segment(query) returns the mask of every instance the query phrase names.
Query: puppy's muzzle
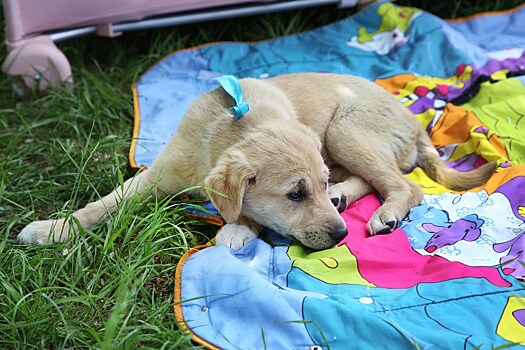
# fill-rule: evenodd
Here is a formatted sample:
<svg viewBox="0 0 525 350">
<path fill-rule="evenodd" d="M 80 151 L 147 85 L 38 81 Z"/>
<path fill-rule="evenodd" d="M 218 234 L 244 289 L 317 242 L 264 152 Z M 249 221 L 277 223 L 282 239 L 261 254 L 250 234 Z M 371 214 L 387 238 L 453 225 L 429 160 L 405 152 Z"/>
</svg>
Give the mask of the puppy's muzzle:
<svg viewBox="0 0 525 350">
<path fill-rule="evenodd" d="M 347 227 L 345 226 L 340 226 L 329 232 L 330 236 L 334 239 L 332 240 L 339 242 L 347 236 L 348 232 Z"/>
</svg>

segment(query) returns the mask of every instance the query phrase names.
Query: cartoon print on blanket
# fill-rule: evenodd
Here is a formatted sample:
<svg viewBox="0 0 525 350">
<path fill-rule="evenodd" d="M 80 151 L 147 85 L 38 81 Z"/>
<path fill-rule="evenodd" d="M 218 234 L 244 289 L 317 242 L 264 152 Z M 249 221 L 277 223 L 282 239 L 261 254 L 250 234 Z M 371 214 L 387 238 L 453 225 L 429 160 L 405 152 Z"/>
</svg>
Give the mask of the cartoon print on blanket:
<svg viewBox="0 0 525 350">
<path fill-rule="evenodd" d="M 211 78 L 224 74 L 262 78 L 287 73 L 314 71 L 355 74 L 374 81 L 397 96 L 425 127 L 442 158 L 454 169 L 469 170 L 490 161 L 497 161 L 499 167 L 486 185 L 466 192 L 454 192 L 434 182 L 417 166 L 405 175 L 421 186 L 425 195 L 422 203 L 411 211 L 391 235 L 368 237 L 364 228 L 370 213 L 381 202 L 376 195 L 370 195 L 353 204 L 343 214 L 350 233 L 339 246 L 317 253 L 269 233 L 267 238 L 254 240 L 238 251 L 219 246 L 196 250 L 183 259 L 178 267 L 175 302 L 177 319 L 183 329 L 190 329 L 196 340 L 209 347 L 248 349 L 257 348 L 288 348 L 307 349 L 316 344 L 324 349 L 402 348 L 457 348 L 495 347 L 513 342 L 525 348 L 525 287 L 524 283 L 525 219 L 525 36 L 525 6 L 509 12 L 478 17 L 464 22 L 446 22 L 423 11 L 379 2 L 349 18 L 308 32 L 255 43 L 219 43 L 174 53 L 167 57 L 141 77 L 134 88 L 137 128 L 131 154 L 132 164 L 147 167 L 169 139 L 188 106 L 198 95 L 217 86 Z"/>
<path fill-rule="evenodd" d="M 449 260 L 445 257 L 420 255 L 413 245 L 417 242 L 403 227 L 384 237 L 367 237 L 365 226 L 366 220 L 380 203 L 376 195 L 369 195 L 351 205 L 342 215 L 349 226 L 349 235 L 340 246 L 324 252 L 312 252 L 298 244 L 292 244 L 287 252 L 294 264 L 288 276 L 288 287 L 298 290 L 307 290 L 322 295 L 330 295 L 330 299 L 306 298 L 303 307 L 305 320 L 316 320 L 315 324 L 307 323 L 308 332 L 318 345 L 330 338 L 330 349 L 346 349 L 350 341 L 357 348 L 381 344 L 398 332 L 404 332 L 402 339 L 396 339 L 396 346 L 411 346 L 411 338 L 421 347 L 437 344 L 444 348 L 459 348 L 469 343 L 473 347 L 482 343 L 486 334 L 498 334 L 508 341 L 516 341 L 520 339 L 510 331 L 525 331 L 525 326 L 520 321 L 521 309 L 525 309 L 525 304 L 521 305 L 513 319 L 502 322 L 495 318 L 489 321 L 469 315 L 481 306 L 485 312 L 504 317 L 505 305 L 517 290 L 523 290 L 518 282 L 503 278 L 498 269 L 497 257 L 494 265 L 483 262 L 470 266 Z M 371 325 L 382 334 L 381 341 L 374 336 L 375 332 L 365 331 Z M 426 221 L 431 220 L 436 212 L 425 210 Z M 451 205 L 460 211 L 465 202 L 457 201 Z M 483 194 L 474 194 L 485 203 L 491 200 Z M 412 229 L 415 225 L 408 218 L 404 224 Z M 477 220 L 474 216 L 467 216 L 459 221 Z M 465 323 L 457 314 L 464 314 L 470 321 Z M 344 312 L 345 307 L 353 308 L 354 312 L 350 314 Z M 350 330 L 346 325 L 358 323 Z M 502 287 L 510 288 L 502 295 Z M 414 211 L 421 213 L 422 205 Z M 413 323 L 414 318 L 418 320 L 417 325 Z M 485 222 L 477 222 L 481 227 Z M 464 228 L 460 224 L 455 228 Z M 433 329 L 430 335 L 427 329 Z M 441 207 L 446 207 L 442 200 Z"/>
<path fill-rule="evenodd" d="M 514 238 L 506 242 L 501 243 L 497 243 L 492 246 L 494 250 L 499 253 L 503 252 L 508 251 L 508 255 L 501 258 L 500 263 L 502 267 L 505 274 L 510 274 L 515 276 L 520 279 L 525 280 L 525 264 L 523 263 L 525 260 L 525 232 L 523 232 Z"/>
<path fill-rule="evenodd" d="M 458 66 L 455 76 L 443 78 L 426 76 L 413 76 L 411 80 L 406 81 L 405 86 L 401 89 L 395 90 L 394 94 L 398 96 L 401 102 L 410 107 L 411 111 L 415 114 L 419 114 L 431 108 L 438 109 L 443 109 L 446 103 L 445 97 L 449 94 L 451 89 L 464 89 L 465 83 L 472 79 L 472 65 L 462 64 Z"/>
<path fill-rule="evenodd" d="M 402 289 L 368 288 L 351 285 L 338 286 L 337 292 L 306 275 L 293 274 L 294 279 L 303 280 L 299 287 L 311 289 L 319 293 L 331 293 L 330 300 L 306 298 L 303 307 L 305 320 L 316 320 L 315 324 L 309 322 L 306 328 L 316 344 L 326 344 L 325 338 L 330 340 L 330 349 L 348 349 L 349 344 L 356 349 L 381 346 L 385 344 L 395 344 L 395 348 L 415 348 L 415 343 L 420 348 L 427 348 L 437 345 L 442 349 L 473 348 L 484 343 L 487 338 L 496 339 L 496 334 L 516 340 L 523 331 L 522 325 L 515 322 L 501 322 L 499 317 L 489 318 L 476 317 L 480 309 L 492 315 L 503 315 L 507 303 L 516 291 L 515 286 L 502 295 L 501 289 L 481 280 L 466 278 L 431 284 L 424 283 L 412 288 Z M 353 313 L 345 312 L 346 308 L 353 308 Z M 502 340 L 493 343 L 506 344 Z"/>
<path fill-rule="evenodd" d="M 497 191 L 505 191 L 504 187 L 489 195 L 485 190 L 475 193 L 468 192 L 461 195 L 446 193 L 441 195 L 425 196 L 425 203 L 413 209 L 401 224 L 401 228 L 405 231 L 414 249 L 421 254 L 439 255 L 451 261 L 457 261 L 470 266 L 502 266 L 504 273 L 513 275 L 517 278 L 523 278 L 522 269 L 512 269 L 501 262 L 506 262 L 514 239 L 518 239 L 519 235 L 525 230 L 525 223 L 522 217 L 517 217 L 513 211 L 512 195 Z M 514 262 L 520 266 L 520 258 Z M 512 187 L 515 192 L 518 187 Z M 496 207 L 498 214 L 494 215 Z M 515 251 L 519 250 L 517 243 Z"/>
<path fill-rule="evenodd" d="M 354 36 L 347 44 L 354 47 L 367 51 L 375 52 L 380 55 L 385 55 L 407 42 L 409 38 L 406 34 L 410 25 L 422 12 L 417 9 L 408 7 L 396 6 L 389 3 L 385 3 L 377 7 L 377 13 L 381 20 L 380 24 L 377 30 L 369 33 L 366 27 L 360 27 L 358 36 Z"/>
<path fill-rule="evenodd" d="M 525 139 L 520 131 L 525 124 L 524 116 L 525 114 L 525 103 L 523 96 L 525 93 L 525 80 L 516 78 L 512 78 L 490 83 L 488 82 L 481 84 L 479 93 L 472 99 L 461 107 L 476 114 L 487 127 L 494 132 L 500 135 L 507 135 L 503 140 L 509 155 L 510 160 L 519 164 L 525 164 Z M 522 68 L 525 63 L 522 58 L 521 62 Z M 497 118 L 503 114 L 504 118 Z"/>
<path fill-rule="evenodd" d="M 483 126 L 473 126 L 470 130 L 469 135 L 469 139 L 463 143 L 446 145 L 439 149 L 438 151 L 442 158 L 446 161 L 448 165 L 462 171 L 470 170 L 480 166 L 486 163 L 486 159 L 491 159 L 498 160 L 500 168 L 504 168 L 510 166 L 507 160 L 505 149 L 498 140 L 494 132 Z"/>
<path fill-rule="evenodd" d="M 525 125 L 525 103 L 522 97 L 525 92 L 525 53 L 516 58 L 510 57 L 502 60 L 490 59 L 480 69 L 467 65 L 459 65 L 455 75 L 447 78 L 407 75 L 393 78 L 394 83 L 384 82 L 378 82 L 394 93 L 416 116 L 427 129 L 432 137 L 440 129 L 440 124 L 450 117 L 458 118 L 471 125 L 484 125 L 487 131 L 507 136 L 503 139 L 510 160 L 523 165 L 525 158 L 525 140 L 518 131 Z M 439 147 L 450 144 L 450 140 L 442 139 L 438 133 L 433 141 L 443 141 L 435 145 Z M 463 127 L 459 128 L 459 132 L 469 130 Z M 504 118 L 497 118 L 503 114 Z"/>
<path fill-rule="evenodd" d="M 466 124 L 462 127 L 471 129 L 467 134 L 467 139 L 463 141 L 463 135 L 452 137 L 453 133 L 459 134 L 456 130 L 446 130 L 444 133 L 450 142 L 458 142 L 446 145 L 438 149 L 438 152 L 450 167 L 463 171 L 471 170 L 484 164 L 489 160 L 498 162 L 500 170 L 511 166 L 505 156 L 504 147 L 494 133 L 489 131 L 486 127 Z M 442 185 L 432 180 L 423 172 L 421 168 L 414 168 L 411 172 L 407 174 L 408 178 L 417 183 L 423 188 L 424 193 L 431 194 L 438 194 L 450 191 Z M 442 131 L 438 131 L 435 135 L 433 142 L 438 142 Z M 458 123 L 458 118 L 447 118 L 453 123 Z"/>
<path fill-rule="evenodd" d="M 422 228 L 433 235 L 427 242 L 424 248 L 427 252 L 432 253 L 439 248 L 452 245 L 462 240 L 469 241 L 476 241 L 481 235 L 481 226 L 484 222 L 484 220 L 479 218 L 477 214 L 472 214 L 453 222 L 449 222 L 447 226 L 437 226 L 431 223 L 423 223 Z"/>
</svg>

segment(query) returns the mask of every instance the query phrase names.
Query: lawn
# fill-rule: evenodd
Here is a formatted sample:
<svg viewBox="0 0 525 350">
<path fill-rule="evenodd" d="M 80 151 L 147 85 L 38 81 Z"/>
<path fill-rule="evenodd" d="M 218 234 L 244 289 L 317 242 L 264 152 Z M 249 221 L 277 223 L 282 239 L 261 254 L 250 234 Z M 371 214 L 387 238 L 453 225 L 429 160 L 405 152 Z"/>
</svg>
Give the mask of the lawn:
<svg viewBox="0 0 525 350">
<path fill-rule="evenodd" d="M 65 242 L 52 245 L 18 245 L 14 237 L 30 221 L 52 217 L 61 217 L 111 191 L 115 185 L 137 172 L 129 167 L 128 154 L 133 128 L 132 84 L 147 68 L 172 51 L 216 41 L 254 41 L 307 30 L 352 14 L 354 10 L 337 11 L 333 6 L 256 17 L 129 33 L 113 39 L 90 36 L 64 42 L 59 45 L 71 62 L 75 84 L 73 91 L 65 88 L 47 93 L 33 92 L 21 97 L 12 90 L 12 80 L 2 76 L 0 85 L 0 349 L 119 348 L 187 349 L 196 347 L 185 334 L 178 329 L 173 316 L 173 277 L 178 260 L 191 247 L 212 237 L 215 227 L 187 216 L 182 212 L 181 201 L 171 198 L 148 204 L 132 201 L 121 208 L 107 220 Z M 420 7 L 446 18 L 454 18 L 488 10 L 512 8 L 524 1 L 479 1 L 446 2 L 400 1 L 396 3 Z M 6 56 L 3 44 L 0 48 L 0 59 Z M 0 12 L 0 23 L 4 28 L 4 19 Z"/>
</svg>

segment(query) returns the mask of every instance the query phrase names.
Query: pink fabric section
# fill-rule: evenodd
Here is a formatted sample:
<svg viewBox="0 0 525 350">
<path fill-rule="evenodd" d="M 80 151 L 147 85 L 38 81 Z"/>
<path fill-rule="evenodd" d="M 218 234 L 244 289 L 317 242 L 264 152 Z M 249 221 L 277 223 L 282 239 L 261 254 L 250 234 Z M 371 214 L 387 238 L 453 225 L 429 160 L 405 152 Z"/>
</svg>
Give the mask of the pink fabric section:
<svg viewBox="0 0 525 350">
<path fill-rule="evenodd" d="M 356 256 L 360 274 L 369 282 L 379 287 L 390 288 L 409 288 L 421 283 L 432 283 L 461 278 L 484 278 L 496 286 L 508 287 L 512 285 L 502 278 L 497 269 L 488 267 L 476 267 L 468 266 L 458 262 L 451 262 L 439 256 L 421 255 L 412 248 L 403 230 L 397 229 L 390 234 L 369 237 L 366 228 L 366 223 L 376 209 L 381 205 L 376 195 L 371 194 L 350 205 L 348 209 L 341 214 L 347 225 L 349 234 L 340 244 L 346 244 L 352 254 Z"/>
</svg>

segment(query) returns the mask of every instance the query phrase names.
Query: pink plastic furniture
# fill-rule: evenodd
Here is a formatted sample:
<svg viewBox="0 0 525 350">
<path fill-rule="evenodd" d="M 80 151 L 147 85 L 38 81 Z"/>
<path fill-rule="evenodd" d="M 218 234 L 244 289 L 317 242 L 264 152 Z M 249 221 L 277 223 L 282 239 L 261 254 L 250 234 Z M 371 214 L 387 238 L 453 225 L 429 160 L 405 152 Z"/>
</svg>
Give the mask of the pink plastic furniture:
<svg viewBox="0 0 525 350">
<path fill-rule="evenodd" d="M 96 34 L 101 36 L 114 37 L 125 31 L 144 29 L 244 16 L 331 4 L 337 4 L 341 7 L 354 6 L 358 0 L 291 0 L 285 1 L 267 0 L 54 0 L 3 0 L 6 25 L 8 55 L 2 66 L 2 71 L 9 75 L 20 76 L 24 88 L 37 88 L 42 90 L 65 83 L 72 84 L 71 67 L 65 55 L 56 47 L 55 42 L 88 34 Z"/>
</svg>

